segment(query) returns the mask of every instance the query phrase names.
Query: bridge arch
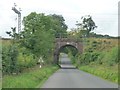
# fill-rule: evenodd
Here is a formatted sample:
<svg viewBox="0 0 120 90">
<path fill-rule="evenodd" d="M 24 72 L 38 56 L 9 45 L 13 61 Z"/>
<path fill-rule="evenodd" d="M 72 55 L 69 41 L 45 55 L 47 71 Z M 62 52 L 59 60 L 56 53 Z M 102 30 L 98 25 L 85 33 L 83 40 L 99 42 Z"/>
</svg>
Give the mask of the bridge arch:
<svg viewBox="0 0 120 90">
<path fill-rule="evenodd" d="M 60 51 L 63 47 L 70 46 L 71 46 L 77 49 L 79 53 L 82 53 L 83 51 L 83 47 L 82 42 L 74 40 L 67 39 L 63 38 L 65 39 L 57 39 L 55 43 L 55 47 L 54 56 L 54 61 L 57 65 L 59 62 L 59 57 Z"/>
</svg>

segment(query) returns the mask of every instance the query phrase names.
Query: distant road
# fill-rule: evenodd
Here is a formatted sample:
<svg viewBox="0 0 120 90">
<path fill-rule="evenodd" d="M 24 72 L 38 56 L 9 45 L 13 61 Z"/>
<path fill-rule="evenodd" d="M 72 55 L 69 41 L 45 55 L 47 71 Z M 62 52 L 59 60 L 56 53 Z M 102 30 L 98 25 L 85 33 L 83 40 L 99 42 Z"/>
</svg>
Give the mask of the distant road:
<svg viewBox="0 0 120 90">
<path fill-rule="evenodd" d="M 43 88 L 118 88 L 118 85 L 116 84 L 105 80 L 90 74 L 76 69 L 75 68 L 71 63 L 69 57 L 68 59 L 67 55 L 63 55 L 61 59 L 61 66 L 62 68 L 60 69 L 55 73 L 46 81 L 42 87 Z"/>
</svg>

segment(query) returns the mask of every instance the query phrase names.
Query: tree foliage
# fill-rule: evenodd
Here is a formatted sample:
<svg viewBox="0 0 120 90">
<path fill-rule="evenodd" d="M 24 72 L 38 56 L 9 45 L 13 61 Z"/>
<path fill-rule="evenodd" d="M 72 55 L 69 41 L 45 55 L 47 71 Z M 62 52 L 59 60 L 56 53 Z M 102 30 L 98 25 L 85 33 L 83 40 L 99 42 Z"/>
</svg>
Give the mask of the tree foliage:
<svg viewBox="0 0 120 90">
<path fill-rule="evenodd" d="M 62 33 L 67 33 L 67 31 L 66 31 L 68 27 L 67 26 L 65 23 L 65 20 L 63 16 L 62 15 L 58 15 L 54 14 L 53 15 L 49 15 L 52 19 L 53 24 L 54 23 L 53 29 L 55 30 L 55 34 Z"/>
<path fill-rule="evenodd" d="M 25 17 L 24 17 L 23 21 L 24 27 L 24 31 L 20 33 L 22 34 L 21 38 L 22 36 L 22 46 L 25 46 L 27 48 L 33 53 L 38 56 L 41 55 L 44 57 L 46 57 L 47 54 L 46 53 L 52 52 L 51 50 L 53 49 L 54 39 L 55 37 L 54 36 L 58 33 L 65 33 L 67 29 L 67 25 L 63 22 L 65 21 L 63 17 L 60 15 L 52 14 L 54 15 L 46 15 L 42 13 L 38 14 L 34 12 L 32 12 L 32 13 Z"/>
<path fill-rule="evenodd" d="M 2 56 L 3 62 L 3 72 L 8 74 L 9 73 L 14 73 L 21 72 L 23 69 L 32 67 L 36 65 L 37 65 L 39 58 L 42 58 L 44 62 L 44 64 L 51 64 L 53 59 L 51 56 L 53 56 L 54 45 L 55 35 L 58 33 L 62 33 L 66 32 L 67 28 L 67 26 L 64 21 L 65 21 L 63 17 L 60 15 L 55 15 L 57 14 L 51 15 L 46 15 L 43 13 L 39 13 L 33 12 L 26 16 L 24 17 L 22 22 L 24 26 L 23 30 L 19 33 L 16 33 L 16 28 L 11 28 L 12 30 L 12 32 L 5 32 L 8 34 L 13 38 L 11 40 L 13 41 L 12 45 L 10 45 L 3 47 L 3 53 L 2 51 L 3 57 Z"/>
<path fill-rule="evenodd" d="M 6 73 L 4 74 L 8 73 L 9 74 L 18 72 L 17 63 L 18 65 L 17 61 L 18 53 L 18 48 L 15 42 L 16 42 L 16 38 L 19 36 L 16 34 L 16 28 L 11 28 L 12 30 L 12 32 L 5 32 L 8 34 L 12 37 L 13 37 L 13 39 L 12 44 L 8 45 L 4 45 L 2 48 L 2 64 L 3 68 L 2 66 L 3 70 L 2 68 L 3 73 Z"/>
<path fill-rule="evenodd" d="M 88 31 L 87 32 L 87 37 L 89 37 L 90 30 L 91 31 L 98 27 L 96 25 L 95 23 L 90 15 L 86 15 L 88 16 L 84 16 L 81 18 L 82 22 L 83 23 L 77 23 L 76 25 L 84 30 Z"/>
</svg>

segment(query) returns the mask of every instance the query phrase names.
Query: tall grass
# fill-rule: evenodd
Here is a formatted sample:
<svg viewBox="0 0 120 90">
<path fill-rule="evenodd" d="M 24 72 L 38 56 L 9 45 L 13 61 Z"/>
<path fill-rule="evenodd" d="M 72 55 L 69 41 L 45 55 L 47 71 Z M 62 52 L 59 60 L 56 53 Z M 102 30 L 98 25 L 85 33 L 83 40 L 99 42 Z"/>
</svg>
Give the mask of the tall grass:
<svg viewBox="0 0 120 90">
<path fill-rule="evenodd" d="M 95 75 L 103 78 L 104 79 L 117 83 L 118 83 L 118 73 L 117 69 L 115 70 L 116 69 L 113 70 L 112 68 L 115 68 L 118 66 L 114 67 L 109 68 L 111 67 L 108 67 L 108 68 L 104 66 L 94 66 L 86 65 L 88 66 L 83 66 L 79 67 L 79 69 L 87 72 Z"/>
<path fill-rule="evenodd" d="M 22 73 L 18 75 L 8 75 L 10 76 L 7 75 L 3 77 L 3 86 L 1 87 L 6 88 L 36 88 L 38 85 L 41 86 L 44 80 L 45 80 L 59 68 L 56 66 L 47 66 L 40 69 L 41 68 L 35 68 L 27 72 Z"/>
</svg>

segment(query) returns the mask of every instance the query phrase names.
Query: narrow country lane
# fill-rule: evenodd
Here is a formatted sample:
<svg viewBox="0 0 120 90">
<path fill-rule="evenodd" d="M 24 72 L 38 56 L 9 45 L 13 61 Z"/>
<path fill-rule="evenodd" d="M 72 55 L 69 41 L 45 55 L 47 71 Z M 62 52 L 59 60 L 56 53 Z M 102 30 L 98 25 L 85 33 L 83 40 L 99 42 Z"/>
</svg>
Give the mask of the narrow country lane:
<svg viewBox="0 0 120 90">
<path fill-rule="evenodd" d="M 68 55 L 63 55 L 61 59 L 61 69 L 60 69 L 55 73 L 46 81 L 42 87 L 43 88 L 118 88 L 118 85 L 114 83 L 107 81 L 98 77 L 82 71 L 75 69 L 75 67 L 70 63 L 70 59 L 66 56 Z"/>
</svg>

